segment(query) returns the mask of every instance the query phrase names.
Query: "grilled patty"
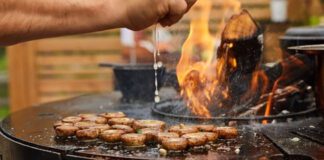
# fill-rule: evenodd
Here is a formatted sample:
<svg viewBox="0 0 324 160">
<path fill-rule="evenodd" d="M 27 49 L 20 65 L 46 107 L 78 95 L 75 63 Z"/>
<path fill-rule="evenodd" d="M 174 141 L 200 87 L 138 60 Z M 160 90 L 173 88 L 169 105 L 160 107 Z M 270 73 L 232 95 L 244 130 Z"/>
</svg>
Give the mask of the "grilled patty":
<svg viewBox="0 0 324 160">
<path fill-rule="evenodd" d="M 190 133 L 195 133 L 199 131 L 197 127 L 192 125 L 188 125 L 178 124 L 180 125 L 171 126 L 168 131 L 170 132 L 174 132 L 180 134 L 178 135 L 182 135 Z"/>
<path fill-rule="evenodd" d="M 167 150 L 177 150 L 175 151 L 181 150 L 185 150 L 187 148 L 188 144 L 188 142 L 186 138 L 166 138 L 162 140 L 162 147 Z"/>
<path fill-rule="evenodd" d="M 114 125 L 110 127 L 113 129 L 115 129 L 124 131 L 126 133 L 133 133 L 136 131 L 134 129 L 129 126 L 125 125 Z"/>
<path fill-rule="evenodd" d="M 127 125 L 132 126 L 132 125 L 135 120 L 132 118 L 111 118 L 110 120 L 109 118 L 108 124 L 113 125 Z"/>
<path fill-rule="evenodd" d="M 188 146 L 192 147 L 196 146 L 200 146 L 206 144 L 208 140 L 205 134 L 201 133 L 202 132 L 198 132 L 196 133 L 192 133 L 184 134 L 182 137 L 182 138 L 186 138 L 188 142 Z"/>
<path fill-rule="evenodd" d="M 199 131 L 204 132 L 213 132 L 216 128 L 216 126 L 214 125 L 196 125 L 196 127 L 197 127 Z"/>
<path fill-rule="evenodd" d="M 103 140 L 103 141 L 110 142 L 117 142 L 121 140 L 121 137 L 124 133 L 125 135 L 125 132 L 121 130 L 107 130 L 103 131 L 101 134 L 100 132 L 99 138 Z"/>
<path fill-rule="evenodd" d="M 89 128 L 93 129 L 97 129 L 99 132 L 100 133 L 111 128 L 108 124 L 96 124 L 96 125 Z"/>
<path fill-rule="evenodd" d="M 91 117 L 97 117 L 97 115 L 93 113 L 85 113 L 77 115 L 83 119 Z"/>
<path fill-rule="evenodd" d="M 70 117 L 66 117 L 62 119 L 62 122 L 70 123 L 74 123 L 79 122 L 83 119 L 82 118 L 77 116 L 68 116 Z"/>
<path fill-rule="evenodd" d="M 133 128 L 136 130 L 144 128 L 158 128 L 162 130 L 164 130 L 166 125 L 165 122 L 157 120 L 136 120 L 135 122 L 134 120 Z"/>
<path fill-rule="evenodd" d="M 162 143 L 163 139 L 174 138 L 179 138 L 179 134 L 172 132 L 160 132 L 159 134 L 158 132 L 157 139 L 159 143 Z"/>
<path fill-rule="evenodd" d="M 85 129 L 76 131 L 76 137 L 81 140 L 89 140 L 96 139 L 99 135 L 99 130 L 98 130 L 94 128 L 89 128 L 91 129 Z"/>
<path fill-rule="evenodd" d="M 56 127 L 63 126 L 73 126 L 73 123 L 68 123 L 60 121 L 58 121 L 53 124 L 54 130 Z"/>
<path fill-rule="evenodd" d="M 142 128 L 144 129 L 140 129 L 138 132 L 138 133 L 143 134 L 146 136 L 146 142 L 149 143 L 153 143 L 157 142 L 157 138 L 158 134 L 160 131 L 160 129 L 154 128 Z"/>
<path fill-rule="evenodd" d="M 218 133 L 219 138 L 228 139 L 232 139 L 237 137 L 238 136 L 238 132 L 237 128 L 231 127 L 217 127 L 215 131 Z"/>
<path fill-rule="evenodd" d="M 209 142 L 213 142 L 217 140 L 218 138 L 218 133 L 214 132 L 199 132 L 203 134 L 207 137 L 207 141 Z"/>
<path fill-rule="evenodd" d="M 78 122 L 73 125 L 77 127 L 80 129 L 87 129 L 93 127 L 97 125 L 95 122 L 85 121 L 80 121 L 82 122 Z"/>
<path fill-rule="evenodd" d="M 127 133 L 129 134 L 125 134 L 121 136 L 121 141 L 127 146 L 141 146 L 145 145 L 145 137 L 146 139 L 145 135 L 141 134 L 133 133 Z"/>
<path fill-rule="evenodd" d="M 103 117 L 97 116 L 88 116 L 90 117 L 86 117 L 81 120 L 84 121 L 94 122 L 98 124 L 106 124 L 107 123 L 107 119 Z"/>
<path fill-rule="evenodd" d="M 62 125 L 63 126 L 59 126 L 55 128 L 56 135 L 62 137 L 74 136 L 76 132 L 79 128 L 74 126 L 70 126 Z"/>
<path fill-rule="evenodd" d="M 103 113 L 99 115 L 103 117 L 104 117 L 109 120 L 109 119 L 114 118 L 123 118 L 127 116 L 122 112 L 109 112 L 107 113 Z"/>
</svg>

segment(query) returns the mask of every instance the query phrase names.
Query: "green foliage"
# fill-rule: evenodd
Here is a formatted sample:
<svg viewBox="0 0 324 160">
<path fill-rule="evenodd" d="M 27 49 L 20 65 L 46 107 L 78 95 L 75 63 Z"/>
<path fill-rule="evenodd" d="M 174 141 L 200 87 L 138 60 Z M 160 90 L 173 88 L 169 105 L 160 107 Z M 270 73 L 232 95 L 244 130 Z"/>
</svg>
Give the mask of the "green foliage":
<svg viewBox="0 0 324 160">
<path fill-rule="evenodd" d="M 0 98 L 4 98 L 8 97 L 8 87 L 7 83 L 0 83 Z"/>
<path fill-rule="evenodd" d="M 0 71 L 5 71 L 7 68 L 7 62 L 5 53 L 5 49 L 4 48 L 0 48 Z"/>
<path fill-rule="evenodd" d="M 0 48 L 0 74 L 4 74 L 7 72 L 5 72 L 7 68 L 7 61 L 5 53 L 5 49 L 4 48 Z M 3 98 L 7 98 L 8 96 L 8 87 L 6 82 L 4 83 L 0 83 L 0 96 L 3 100 Z M 9 113 L 9 109 L 8 105 L 3 105 L 5 106 L 0 106 L 0 120 L 1 120 L 6 117 Z"/>
<path fill-rule="evenodd" d="M 9 113 L 9 107 L 7 106 L 0 106 L 0 120 L 1 120 L 6 117 Z"/>
</svg>

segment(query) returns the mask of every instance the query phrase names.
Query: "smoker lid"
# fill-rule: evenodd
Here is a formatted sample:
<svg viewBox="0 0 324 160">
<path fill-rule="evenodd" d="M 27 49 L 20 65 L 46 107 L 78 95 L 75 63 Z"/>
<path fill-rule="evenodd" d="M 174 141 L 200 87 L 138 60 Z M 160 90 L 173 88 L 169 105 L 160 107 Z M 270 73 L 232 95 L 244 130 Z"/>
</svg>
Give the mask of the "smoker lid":
<svg viewBox="0 0 324 160">
<path fill-rule="evenodd" d="M 285 36 L 298 37 L 315 37 L 324 38 L 324 26 L 316 26 L 314 27 L 304 26 L 302 27 L 295 27 L 289 28 L 286 32 Z"/>
<path fill-rule="evenodd" d="M 317 26 L 313 27 L 309 26 L 305 26 L 303 27 L 295 27 L 289 28 L 286 32 L 284 36 L 280 37 L 280 45 L 283 50 L 289 53 L 294 54 L 294 50 L 289 50 L 288 47 L 304 45 L 324 44 L 324 26 Z"/>
<path fill-rule="evenodd" d="M 324 44 L 321 44 L 317 45 L 310 45 L 296 46 L 290 47 L 287 49 L 298 51 L 299 53 L 308 54 L 324 54 Z"/>
</svg>

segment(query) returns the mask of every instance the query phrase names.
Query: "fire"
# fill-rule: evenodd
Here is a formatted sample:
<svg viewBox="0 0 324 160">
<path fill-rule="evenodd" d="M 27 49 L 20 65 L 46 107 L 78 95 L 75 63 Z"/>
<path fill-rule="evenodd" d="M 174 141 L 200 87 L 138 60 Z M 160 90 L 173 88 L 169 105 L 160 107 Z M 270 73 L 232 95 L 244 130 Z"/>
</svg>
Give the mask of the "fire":
<svg viewBox="0 0 324 160">
<path fill-rule="evenodd" d="M 239 63 L 236 54 L 241 54 L 243 53 L 234 53 L 240 51 L 235 50 L 234 44 L 229 41 L 223 41 L 217 49 L 216 42 L 221 41 L 219 35 L 223 38 L 231 40 L 231 39 L 248 38 L 252 36 L 251 34 L 257 33 L 258 28 L 248 13 L 240 14 L 240 18 L 230 21 L 231 25 L 225 25 L 225 22 L 230 14 L 239 12 L 241 5 L 237 0 L 224 1 L 223 9 L 224 15 L 220 27 L 222 32 L 212 35 L 209 31 L 209 18 L 212 6 L 211 0 L 199 0 L 189 14 L 191 16 L 190 31 L 188 37 L 184 43 L 182 49 L 182 54 L 177 67 L 177 75 L 179 84 L 180 84 L 182 97 L 186 100 L 188 106 L 194 114 L 199 116 L 210 117 L 212 116 L 210 107 L 220 107 L 218 108 L 232 107 L 235 99 L 232 94 L 232 90 L 230 82 L 229 75 L 241 70 L 242 70 L 242 59 L 239 65 Z M 240 98 L 237 98 L 242 101 L 250 99 L 258 94 L 260 95 L 266 92 L 269 84 L 267 76 L 263 70 L 259 69 L 260 67 L 256 66 L 255 68 L 252 68 L 250 86 Z M 267 108 L 266 115 L 270 114 L 270 111 L 272 98 L 270 96 L 269 101 L 269 105 Z"/>
<path fill-rule="evenodd" d="M 267 101 L 267 103 L 265 113 L 264 115 L 267 116 L 271 115 L 271 108 L 272 110 L 274 96 L 276 91 L 280 86 L 281 81 L 288 79 L 293 72 L 292 70 L 293 70 L 299 67 L 304 67 L 305 64 L 299 59 L 297 57 L 293 56 L 289 56 L 287 62 L 291 62 L 289 63 L 287 63 L 284 61 L 281 62 L 282 68 L 282 73 L 280 77 L 275 81 L 271 91 L 271 93 Z M 268 122 L 269 121 L 265 120 L 261 122 L 264 124 L 267 124 Z"/>
<path fill-rule="evenodd" d="M 214 44 L 215 40 L 213 36 L 209 33 L 209 17 L 212 6 L 211 0 L 199 0 L 193 7 L 192 11 L 199 14 L 190 13 L 192 20 L 190 26 L 190 31 L 189 35 L 187 39 L 184 43 L 182 49 L 182 55 L 179 62 L 177 66 L 177 75 L 179 83 L 182 89 L 181 93 L 187 101 L 189 106 L 193 113 L 203 116 L 209 117 L 211 116 L 207 106 L 211 100 L 212 92 L 213 88 L 211 88 L 209 82 L 214 76 L 208 74 L 212 66 L 212 62 L 213 56 L 215 52 L 215 48 Z"/>
<path fill-rule="evenodd" d="M 300 67 L 304 64 L 296 57 L 291 56 L 288 61 L 281 61 L 282 71 L 281 77 L 276 80 L 271 88 L 269 79 L 265 71 L 261 69 L 260 60 L 262 52 L 262 46 L 259 40 L 260 28 L 254 21 L 248 12 L 244 10 L 237 14 L 240 11 L 241 5 L 238 0 L 232 0 L 224 1 L 223 8 L 224 15 L 217 34 L 213 36 L 209 31 L 209 19 L 212 6 L 211 0 L 198 0 L 189 13 L 191 17 L 190 30 L 188 37 L 182 47 L 182 53 L 176 69 L 178 81 L 181 88 L 181 96 L 183 97 L 192 113 L 201 116 L 208 118 L 212 116 L 211 110 L 214 111 L 217 107 L 227 111 L 226 109 L 245 102 L 249 105 L 254 105 L 256 100 L 261 100 L 259 97 L 271 89 L 272 92 L 268 98 L 265 110 L 265 116 L 271 115 L 271 109 L 273 104 L 275 91 L 280 87 L 282 81 L 284 81 L 290 76 L 292 68 Z M 244 83 L 243 87 L 236 83 Z M 231 14 L 235 15 L 229 19 Z M 262 122 L 267 124 L 267 121 Z M 234 111 L 232 115 L 236 114 Z"/>
<path fill-rule="evenodd" d="M 182 55 L 177 66 L 177 73 L 178 81 L 182 90 L 181 89 L 181 94 L 187 102 L 188 106 L 194 114 L 201 116 L 210 117 L 211 115 L 208 108 L 214 101 L 219 102 L 218 106 L 223 107 L 221 100 L 229 98 L 229 90 L 228 86 L 224 85 L 226 82 L 226 69 L 231 68 L 235 69 L 237 66 L 237 60 L 232 56 L 226 54 L 220 58 L 216 58 L 217 48 L 215 45 L 217 35 L 213 36 L 209 31 L 209 19 L 212 6 L 211 0 L 199 0 L 193 7 L 192 11 L 189 13 L 191 16 L 190 32 L 188 37 L 184 43 L 182 49 Z M 237 0 L 224 1 L 224 14 L 228 14 L 229 10 L 234 10 L 234 12 L 238 12 L 240 8 L 240 4 Z M 233 47 L 233 43 L 228 43 L 223 45 L 227 50 Z"/>
</svg>

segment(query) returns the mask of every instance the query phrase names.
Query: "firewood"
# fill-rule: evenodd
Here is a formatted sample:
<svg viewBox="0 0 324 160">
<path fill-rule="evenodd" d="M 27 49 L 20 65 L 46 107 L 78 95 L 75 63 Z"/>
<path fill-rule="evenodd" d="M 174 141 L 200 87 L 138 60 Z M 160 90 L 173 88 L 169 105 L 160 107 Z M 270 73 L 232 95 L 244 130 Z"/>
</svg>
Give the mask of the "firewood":
<svg viewBox="0 0 324 160">
<path fill-rule="evenodd" d="M 249 82 L 251 79 L 252 74 L 255 70 L 260 61 L 262 50 L 262 43 L 260 39 L 262 32 L 259 26 L 253 19 L 249 13 L 245 9 L 239 14 L 233 16 L 227 23 L 222 34 L 221 43 L 217 51 L 217 57 L 218 61 L 225 61 L 225 66 L 223 70 L 225 82 L 228 84 L 229 92 L 231 99 L 224 102 L 229 106 L 233 106 L 239 102 L 240 98 L 249 88 Z"/>
<path fill-rule="evenodd" d="M 287 97 L 294 94 L 300 94 L 306 90 L 298 88 L 298 85 L 300 85 L 300 83 L 296 83 L 296 84 L 288 86 L 282 89 L 277 89 L 274 94 L 275 94 L 273 97 L 274 107 L 276 102 L 285 103 L 287 103 Z M 274 93 L 267 93 L 263 95 L 262 95 L 260 100 L 259 103 L 254 106 L 250 107 L 251 108 L 244 110 L 240 110 L 242 111 L 235 113 L 239 116 L 237 117 L 243 117 L 261 114 L 264 113 L 265 108 L 268 102 L 268 98 Z"/>
</svg>

